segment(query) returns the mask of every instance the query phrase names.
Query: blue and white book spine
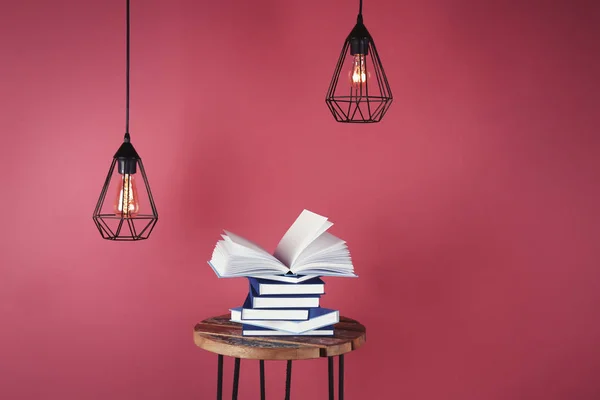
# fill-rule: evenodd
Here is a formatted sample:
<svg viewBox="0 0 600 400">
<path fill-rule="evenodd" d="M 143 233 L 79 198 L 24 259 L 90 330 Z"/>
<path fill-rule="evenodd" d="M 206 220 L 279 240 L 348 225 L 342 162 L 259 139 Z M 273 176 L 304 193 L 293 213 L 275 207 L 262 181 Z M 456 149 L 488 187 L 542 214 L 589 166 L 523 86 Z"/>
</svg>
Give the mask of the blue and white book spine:
<svg viewBox="0 0 600 400">
<path fill-rule="evenodd" d="M 243 308 L 241 312 L 242 320 L 248 321 L 257 320 L 284 321 L 303 321 L 308 319 L 308 309 L 261 309 Z"/>
<path fill-rule="evenodd" d="M 251 301 L 248 295 L 241 309 L 241 320 L 285 320 L 290 321 L 307 320 L 309 315 L 309 309 L 253 309 L 251 305 Z"/>
<path fill-rule="evenodd" d="M 326 326 L 319 329 L 308 331 L 301 333 L 291 333 L 283 331 L 269 329 L 255 326 L 247 324 L 244 324 L 242 328 L 242 335 L 245 336 L 334 336 L 334 326 Z"/>
<path fill-rule="evenodd" d="M 261 308 L 314 308 L 319 306 L 320 295 L 277 295 L 259 296 L 252 287 L 249 294 L 251 303 L 251 309 Z"/>
<path fill-rule="evenodd" d="M 319 278 L 313 278 L 300 283 L 285 283 L 266 279 L 249 277 L 249 282 L 257 295 L 277 295 L 316 294 L 321 295 L 325 293 L 325 283 Z"/>
<path fill-rule="evenodd" d="M 260 320 L 247 321 L 242 319 L 242 313 L 241 308 L 231 309 L 231 321 L 269 329 L 284 331 L 293 334 L 300 334 L 307 331 L 317 330 L 325 326 L 330 326 L 339 322 L 339 311 L 322 308 L 313 308 L 309 310 L 309 319 L 305 321 L 282 321 Z"/>
</svg>

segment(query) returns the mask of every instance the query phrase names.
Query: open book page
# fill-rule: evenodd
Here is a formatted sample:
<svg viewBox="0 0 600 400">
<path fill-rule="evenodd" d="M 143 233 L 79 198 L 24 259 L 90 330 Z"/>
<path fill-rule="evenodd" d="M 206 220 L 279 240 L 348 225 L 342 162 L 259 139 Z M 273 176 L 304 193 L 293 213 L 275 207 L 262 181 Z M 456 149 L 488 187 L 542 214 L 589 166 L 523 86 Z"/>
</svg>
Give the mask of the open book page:
<svg viewBox="0 0 600 400">
<path fill-rule="evenodd" d="M 276 248 L 274 253 L 275 257 L 288 266 L 293 265 L 297 258 L 309 244 L 333 225 L 327 218 L 304 209 L 300 215 L 284 235 Z"/>
<path fill-rule="evenodd" d="M 353 266 L 344 262 L 339 262 L 336 261 L 332 262 L 317 262 L 304 265 L 295 272 L 301 274 L 324 276 L 353 277 L 357 277 L 358 276 L 354 273 Z"/>
<path fill-rule="evenodd" d="M 285 274 L 290 270 L 272 255 L 256 244 L 238 235 L 226 231 L 226 235 L 222 235 L 223 239 L 218 241 L 209 264 L 219 277 L 247 276 L 251 274 L 261 275 L 266 274 Z"/>
<path fill-rule="evenodd" d="M 226 235 L 222 235 L 222 236 L 226 243 L 231 243 L 232 245 L 237 247 L 236 253 L 241 254 L 245 254 L 250 256 L 254 256 L 259 258 L 271 261 L 278 264 L 281 264 L 281 262 L 267 251 L 255 243 L 231 232 L 225 231 Z"/>
<path fill-rule="evenodd" d="M 305 209 L 288 230 L 279 243 L 274 256 L 255 243 L 231 232 L 226 231 L 215 247 L 209 263 L 219 277 L 249 276 L 262 277 L 289 283 L 299 283 L 316 276 L 355 276 L 352 262 L 348 248 L 344 240 L 326 232 L 333 224 L 326 218 Z"/>
<path fill-rule="evenodd" d="M 327 232 L 324 232 L 309 244 L 298 256 L 291 266 L 291 269 L 301 265 L 305 262 L 320 255 L 327 254 L 333 251 L 341 249 L 346 249 L 345 241 Z"/>
<path fill-rule="evenodd" d="M 294 274 L 317 274 L 333 276 L 355 276 L 351 256 L 345 241 L 327 232 L 324 232 L 306 247 L 297 258 L 295 264 L 292 265 L 290 269 Z"/>
</svg>

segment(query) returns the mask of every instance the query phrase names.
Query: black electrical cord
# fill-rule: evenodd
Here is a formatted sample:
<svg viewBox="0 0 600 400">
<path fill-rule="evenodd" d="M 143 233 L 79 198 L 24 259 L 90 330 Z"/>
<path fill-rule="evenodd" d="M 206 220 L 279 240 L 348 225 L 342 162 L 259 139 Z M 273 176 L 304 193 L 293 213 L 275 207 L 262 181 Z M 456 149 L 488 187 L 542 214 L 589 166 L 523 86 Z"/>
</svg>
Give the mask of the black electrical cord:
<svg viewBox="0 0 600 400">
<path fill-rule="evenodd" d="M 126 38 L 126 117 L 125 136 L 128 141 L 129 138 L 129 123 L 130 101 L 130 0 L 126 0 Z"/>
</svg>

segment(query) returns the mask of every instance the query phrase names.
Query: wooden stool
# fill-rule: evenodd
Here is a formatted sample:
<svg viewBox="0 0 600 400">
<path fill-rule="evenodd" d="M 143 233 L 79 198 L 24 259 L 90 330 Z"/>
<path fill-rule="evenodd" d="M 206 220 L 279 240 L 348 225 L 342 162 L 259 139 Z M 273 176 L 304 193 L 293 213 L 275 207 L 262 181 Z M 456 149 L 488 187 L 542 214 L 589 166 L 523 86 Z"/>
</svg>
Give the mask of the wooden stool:
<svg viewBox="0 0 600 400">
<path fill-rule="evenodd" d="M 360 348 L 366 340 L 366 328 L 356 321 L 342 316 L 339 323 L 335 325 L 334 336 L 322 336 L 318 337 L 302 336 L 271 336 L 243 337 L 241 324 L 230 321 L 230 314 L 220 316 L 209 318 L 197 324 L 194 329 L 194 340 L 196 345 L 205 350 L 218 354 L 217 391 L 217 400 L 222 400 L 223 366 L 223 356 L 235 357 L 232 400 L 237 400 L 239 378 L 240 358 L 260 360 L 260 378 L 261 400 L 265 400 L 264 360 L 287 360 L 286 381 L 286 400 L 290 399 L 292 360 L 314 359 L 328 357 L 329 399 L 334 400 L 334 386 L 333 357 L 338 356 L 339 361 L 338 378 L 339 387 L 338 392 L 338 399 L 343 400 L 344 388 L 344 354 Z"/>
</svg>

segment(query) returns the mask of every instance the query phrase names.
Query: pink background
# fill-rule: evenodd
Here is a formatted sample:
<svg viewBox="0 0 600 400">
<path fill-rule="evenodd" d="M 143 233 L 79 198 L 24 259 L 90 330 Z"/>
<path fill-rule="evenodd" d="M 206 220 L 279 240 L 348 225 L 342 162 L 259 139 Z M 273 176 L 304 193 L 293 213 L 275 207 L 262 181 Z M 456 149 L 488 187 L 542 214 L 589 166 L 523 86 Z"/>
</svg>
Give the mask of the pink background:
<svg viewBox="0 0 600 400">
<path fill-rule="evenodd" d="M 367 346 L 347 357 L 346 399 L 408 399 L 415 400 L 596 399 L 600 396 L 599 243 L 599 11 L 594 2 L 422 1 L 365 1 L 365 23 L 375 38 L 396 100 L 380 125 L 356 126 L 335 123 L 323 100 L 343 40 L 354 24 L 358 1 L 232 1 L 132 1 L 132 141 L 144 159 L 161 218 L 149 241 L 131 244 L 102 241 L 90 218 L 111 158 L 122 140 L 124 119 L 124 1 L 3 1 L 0 25 L 1 242 L 0 261 L 0 399 L 205 399 L 215 397 L 216 357 L 193 346 L 192 331 L 195 322 L 241 304 L 247 287 L 243 279 L 218 280 L 206 263 L 222 228 L 241 234 L 271 249 L 303 207 L 328 216 L 336 223 L 332 232 L 348 240 L 360 279 L 329 279 L 323 303 L 363 322 L 369 331 Z M 292 386 L 294 399 L 327 399 L 325 360 L 295 363 Z M 242 362 L 240 399 L 258 399 L 257 362 Z M 267 363 L 268 396 L 283 397 L 284 363 Z M 226 363 L 226 396 L 230 391 L 232 361 Z"/>
</svg>

